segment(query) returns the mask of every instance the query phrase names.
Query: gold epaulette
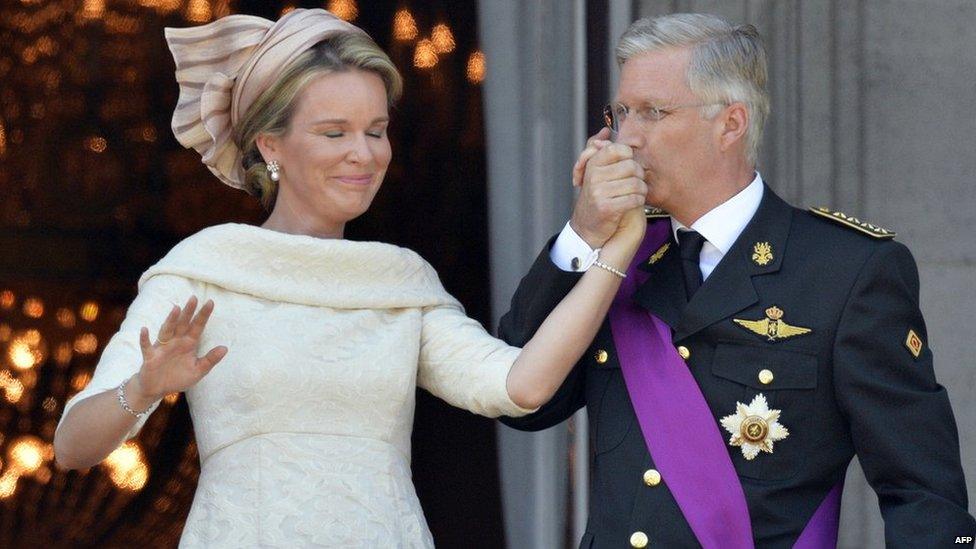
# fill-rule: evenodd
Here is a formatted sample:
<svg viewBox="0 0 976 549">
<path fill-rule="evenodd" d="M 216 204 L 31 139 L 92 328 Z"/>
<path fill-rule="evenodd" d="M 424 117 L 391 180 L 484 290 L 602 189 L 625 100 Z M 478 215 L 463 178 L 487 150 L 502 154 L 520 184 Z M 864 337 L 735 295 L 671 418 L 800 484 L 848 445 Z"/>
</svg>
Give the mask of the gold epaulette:
<svg viewBox="0 0 976 549">
<path fill-rule="evenodd" d="M 878 239 L 890 239 L 895 237 L 896 233 L 887 229 L 862 221 L 855 217 L 849 216 L 841 212 L 833 211 L 824 207 L 812 208 L 808 210 L 815 214 Z"/>
<path fill-rule="evenodd" d="M 646 219 L 653 219 L 666 218 L 671 216 L 662 209 L 654 207 L 648 206 L 644 206 L 644 211 Z"/>
</svg>

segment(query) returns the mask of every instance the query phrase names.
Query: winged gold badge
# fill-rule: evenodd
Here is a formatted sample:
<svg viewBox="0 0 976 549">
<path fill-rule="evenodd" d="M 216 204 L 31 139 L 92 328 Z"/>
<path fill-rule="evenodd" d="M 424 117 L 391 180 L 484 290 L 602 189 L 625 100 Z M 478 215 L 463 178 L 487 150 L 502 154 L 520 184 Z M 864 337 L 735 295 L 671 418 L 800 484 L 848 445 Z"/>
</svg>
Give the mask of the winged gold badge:
<svg viewBox="0 0 976 549">
<path fill-rule="evenodd" d="M 666 243 L 650 256 L 647 263 L 649 264 L 653 264 L 660 260 L 670 248 L 671 243 Z"/>
<path fill-rule="evenodd" d="M 770 341 L 774 341 L 805 334 L 812 332 L 812 329 L 790 325 L 782 320 L 784 312 L 775 305 L 765 310 L 767 318 L 759 320 L 753 320 L 733 319 L 733 322 L 747 329 L 752 332 L 765 337 Z"/>
</svg>

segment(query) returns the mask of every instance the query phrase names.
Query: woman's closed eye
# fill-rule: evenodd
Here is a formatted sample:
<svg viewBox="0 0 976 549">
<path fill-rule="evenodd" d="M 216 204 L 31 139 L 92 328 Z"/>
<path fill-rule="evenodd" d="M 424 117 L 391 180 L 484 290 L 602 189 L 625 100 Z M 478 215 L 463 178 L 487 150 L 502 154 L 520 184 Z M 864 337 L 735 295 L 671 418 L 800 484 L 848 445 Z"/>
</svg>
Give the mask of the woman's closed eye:
<svg viewBox="0 0 976 549">
<path fill-rule="evenodd" d="M 365 131 L 365 135 L 372 138 L 383 138 L 387 129 L 383 128 L 381 129 L 373 129 L 366 132 Z M 328 138 L 335 139 L 341 138 L 346 136 L 346 132 L 340 131 L 328 131 L 321 134 Z"/>
</svg>

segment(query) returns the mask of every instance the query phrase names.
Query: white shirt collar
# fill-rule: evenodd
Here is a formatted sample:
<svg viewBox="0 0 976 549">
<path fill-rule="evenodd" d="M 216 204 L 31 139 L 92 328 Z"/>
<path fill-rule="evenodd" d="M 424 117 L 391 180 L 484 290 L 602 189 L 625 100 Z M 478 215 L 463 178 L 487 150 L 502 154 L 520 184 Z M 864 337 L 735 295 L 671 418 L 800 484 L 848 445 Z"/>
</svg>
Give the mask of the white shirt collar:
<svg viewBox="0 0 976 549">
<path fill-rule="evenodd" d="M 723 203 L 708 212 L 692 224 L 690 229 L 696 231 L 719 250 L 723 256 L 728 251 L 752 218 L 758 209 L 764 192 L 763 180 L 757 170 L 753 180 L 747 187 Z M 671 222 L 673 234 L 677 242 L 677 233 L 679 229 L 689 229 L 672 217 Z"/>
</svg>

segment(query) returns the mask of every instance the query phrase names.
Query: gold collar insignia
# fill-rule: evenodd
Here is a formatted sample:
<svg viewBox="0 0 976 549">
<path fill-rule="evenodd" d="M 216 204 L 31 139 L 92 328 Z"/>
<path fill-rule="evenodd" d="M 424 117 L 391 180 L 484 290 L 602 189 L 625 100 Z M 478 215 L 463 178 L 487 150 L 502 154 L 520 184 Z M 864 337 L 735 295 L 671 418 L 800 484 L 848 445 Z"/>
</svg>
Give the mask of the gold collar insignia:
<svg viewBox="0 0 976 549">
<path fill-rule="evenodd" d="M 774 259 L 772 247 L 769 242 L 757 242 L 754 246 L 752 259 L 758 266 L 766 266 Z"/>
</svg>

